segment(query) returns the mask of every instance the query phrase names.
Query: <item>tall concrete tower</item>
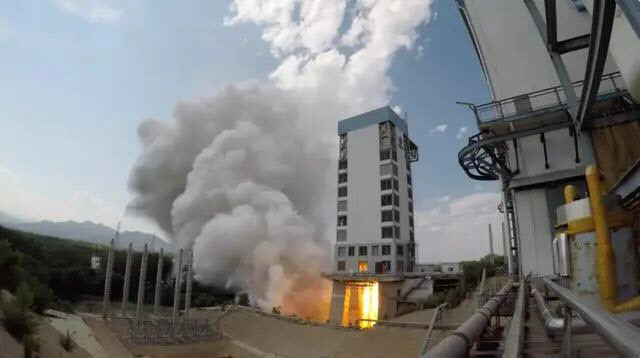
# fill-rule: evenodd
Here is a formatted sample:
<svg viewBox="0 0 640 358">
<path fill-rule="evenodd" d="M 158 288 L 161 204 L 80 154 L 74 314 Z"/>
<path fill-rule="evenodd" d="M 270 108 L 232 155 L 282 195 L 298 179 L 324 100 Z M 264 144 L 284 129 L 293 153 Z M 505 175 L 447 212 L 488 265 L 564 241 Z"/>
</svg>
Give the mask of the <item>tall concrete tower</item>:
<svg viewBox="0 0 640 358">
<path fill-rule="evenodd" d="M 348 286 L 345 294 L 345 285 L 355 285 L 362 287 L 375 284 L 376 290 L 382 277 L 386 282 L 414 270 L 415 250 L 411 163 L 418 160 L 418 147 L 409 139 L 407 122 L 386 106 L 340 121 L 338 125 L 338 134 L 340 138 L 339 153 L 337 201 L 337 229 L 333 273 L 331 277 L 334 281 L 334 301 L 331 308 L 331 319 L 336 322 L 354 321 L 342 317 L 348 304 Z"/>
</svg>

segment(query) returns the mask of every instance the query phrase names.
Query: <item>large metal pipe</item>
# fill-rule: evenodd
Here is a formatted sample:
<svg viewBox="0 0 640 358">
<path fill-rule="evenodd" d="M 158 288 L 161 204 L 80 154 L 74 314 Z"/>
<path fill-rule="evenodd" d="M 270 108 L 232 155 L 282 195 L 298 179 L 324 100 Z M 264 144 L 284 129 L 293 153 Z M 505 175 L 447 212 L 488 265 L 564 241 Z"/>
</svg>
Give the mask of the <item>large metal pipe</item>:
<svg viewBox="0 0 640 358">
<path fill-rule="evenodd" d="M 596 261 L 597 277 L 602 305 L 610 312 L 622 312 L 640 309 L 640 296 L 636 296 L 622 303 L 617 303 L 617 281 L 614 252 L 611 242 L 610 230 L 603 195 L 603 188 L 601 184 L 599 171 L 597 165 L 589 165 L 586 170 L 586 176 L 589 192 L 589 199 L 593 217 L 596 240 Z"/>
<path fill-rule="evenodd" d="M 132 260 L 132 243 L 129 243 L 126 260 L 125 273 L 123 287 L 122 299 L 121 308 L 121 314 L 123 317 L 126 316 L 126 307 L 128 303 L 129 294 L 130 288 L 131 270 Z"/>
<path fill-rule="evenodd" d="M 640 334 L 637 328 L 629 323 L 598 308 L 587 304 L 573 292 L 556 284 L 548 278 L 543 278 L 544 284 L 555 293 L 572 309 L 579 313 L 586 323 L 588 323 L 598 335 L 602 338 L 623 357 L 640 357 Z"/>
<path fill-rule="evenodd" d="M 157 271 L 155 288 L 154 297 L 154 305 L 153 314 L 157 316 L 160 302 L 160 290 L 162 281 L 163 269 L 163 250 L 161 247 L 159 254 L 157 264 Z"/>
<path fill-rule="evenodd" d="M 563 334 L 565 327 L 565 320 L 561 317 L 557 317 L 550 311 L 541 294 L 537 289 L 533 289 L 532 292 L 538 310 L 541 315 L 545 328 L 549 334 Z M 580 318 L 571 318 L 571 325 L 572 333 L 575 334 L 591 333 L 594 331 Z"/>
<path fill-rule="evenodd" d="M 111 287 L 112 275 L 114 256 L 114 238 L 110 242 L 106 267 L 105 280 L 102 317 L 105 319 L 107 318 L 109 311 L 111 292 Z"/>
<path fill-rule="evenodd" d="M 506 298 L 507 293 L 512 289 L 513 281 L 509 280 L 495 296 L 490 299 L 470 317 L 453 332 L 442 340 L 422 357 L 466 357 L 469 349 L 476 341 L 490 322 L 491 318 L 496 312 L 499 306 L 503 303 Z"/>
<path fill-rule="evenodd" d="M 144 291 L 146 280 L 146 272 L 147 266 L 148 250 L 147 245 L 145 242 L 144 249 L 141 264 L 139 279 L 138 286 L 138 290 L 136 310 L 136 322 L 139 323 L 141 318 L 142 312 L 142 307 L 144 300 L 144 295 L 145 289 Z"/>
</svg>

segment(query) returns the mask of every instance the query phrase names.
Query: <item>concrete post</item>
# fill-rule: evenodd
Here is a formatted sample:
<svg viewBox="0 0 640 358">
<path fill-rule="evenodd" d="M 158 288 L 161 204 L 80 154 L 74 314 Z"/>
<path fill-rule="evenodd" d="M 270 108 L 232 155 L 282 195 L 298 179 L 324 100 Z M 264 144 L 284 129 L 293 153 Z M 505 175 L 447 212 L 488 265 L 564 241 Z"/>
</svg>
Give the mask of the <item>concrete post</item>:
<svg viewBox="0 0 640 358">
<path fill-rule="evenodd" d="M 492 265 L 495 263 L 494 252 L 493 243 L 492 228 L 490 223 L 489 224 L 488 226 L 489 236 L 490 256 L 490 261 Z"/>
<path fill-rule="evenodd" d="M 503 240 L 503 248 L 504 261 L 508 266 L 508 246 L 506 233 L 505 228 L 505 223 L 503 222 L 501 222 L 501 232 Z"/>
<path fill-rule="evenodd" d="M 185 302 L 185 306 L 184 319 L 188 318 L 191 303 L 191 299 L 193 272 L 193 252 L 191 248 L 188 252 L 188 257 L 187 276 L 186 287 Z"/>
<path fill-rule="evenodd" d="M 121 314 L 123 317 L 126 316 L 126 306 L 128 302 L 130 287 L 131 270 L 132 260 L 132 243 L 129 243 L 126 260 L 125 272 L 123 288 L 122 299 L 121 310 Z"/>
<path fill-rule="evenodd" d="M 142 311 L 142 305 L 144 301 L 144 291 L 146 279 L 146 272 L 148 253 L 147 244 L 145 243 L 141 264 L 139 279 L 138 286 L 138 290 L 136 312 L 136 323 L 140 322 Z"/>
<path fill-rule="evenodd" d="M 103 310 L 102 315 L 105 320 L 108 317 L 110 301 L 111 291 L 111 287 L 112 273 L 114 257 L 114 238 L 110 242 L 106 267 L 105 280 L 104 292 L 103 301 Z"/>
<path fill-rule="evenodd" d="M 154 297 L 154 308 L 153 313 L 156 317 L 158 314 L 158 309 L 160 302 L 160 292 L 162 280 L 163 268 L 163 249 L 161 248 L 159 253 L 157 265 L 157 270 L 155 290 Z"/>
<path fill-rule="evenodd" d="M 178 253 L 176 269 L 175 270 L 174 299 L 173 303 L 172 320 L 172 336 L 175 336 L 175 326 L 177 321 L 177 317 L 180 297 L 181 274 L 183 249 L 180 249 Z"/>
</svg>

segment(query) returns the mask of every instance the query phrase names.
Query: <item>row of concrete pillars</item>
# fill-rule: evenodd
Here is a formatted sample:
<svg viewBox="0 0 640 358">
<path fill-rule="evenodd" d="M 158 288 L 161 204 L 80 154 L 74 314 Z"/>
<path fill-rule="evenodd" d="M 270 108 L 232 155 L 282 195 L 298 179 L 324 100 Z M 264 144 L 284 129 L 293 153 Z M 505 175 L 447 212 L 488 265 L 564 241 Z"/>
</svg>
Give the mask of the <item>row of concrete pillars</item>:
<svg viewBox="0 0 640 358">
<path fill-rule="evenodd" d="M 193 273 L 193 254 L 191 250 L 180 249 L 176 259 L 174 287 L 174 298 L 172 316 L 172 324 L 175 325 L 178 314 L 180 299 L 180 291 L 183 273 L 183 266 L 187 266 L 185 301 L 184 310 L 184 318 L 187 318 L 191 303 L 191 293 Z M 135 318 L 136 323 L 140 322 L 144 316 L 143 308 L 148 256 L 148 247 L 145 242 L 140 268 Z M 113 269 L 113 265 L 115 253 L 114 241 L 112 238 L 109 248 L 106 267 L 106 274 L 104 290 L 102 316 L 106 319 L 109 315 L 110 309 L 111 284 Z M 131 242 L 127 251 L 121 308 L 121 317 L 127 317 L 127 306 L 130 286 L 132 259 L 133 252 Z M 163 249 L 160 249 L 156 277 L 154 297 L 153 315 L 158 317 L 158 311 L 160 303 L 160 293 L 163 270 Z"/>
</svg>

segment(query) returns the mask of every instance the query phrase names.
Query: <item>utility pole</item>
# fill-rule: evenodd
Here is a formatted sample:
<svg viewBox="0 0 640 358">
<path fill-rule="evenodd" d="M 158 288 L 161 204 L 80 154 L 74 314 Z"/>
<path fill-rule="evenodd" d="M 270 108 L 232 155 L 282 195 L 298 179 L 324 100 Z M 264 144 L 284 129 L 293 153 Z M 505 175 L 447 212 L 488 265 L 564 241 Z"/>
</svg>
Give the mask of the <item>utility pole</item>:
<svg viewBox="0 0 640 358">
<path fill-rule="evenodd" d="M 128 303 L 129 294 L 130 288 L 131 270 L 132 260 L 132 243 L 129 243 L 126 260 L 125 273 L 123 287 L 122 299 L 121 310 L 121 314 L 123 317 L 126 316 L 126 307 Z"/>
<path fill-rule="evenodd" d="M 139 279 L 138 286 L 138 291 L 136 311 L 136 323 L 140 322 L 142 311 L 142 306 L 144 299 L 144 291 L 146 279 L 146 270 L 147 266 L 148 250 L 146 242 L 145 244 L 141 264 Z"/>
<path fill-rule="evenodd" d="M 192 286 L 193 266 L 193 251 L 191 248 L 188 252 L 188 256 L 187 277 L 186 287 L 185 302 L 185 308 L 184 319 L 188 318 L 191 301 Z"/>
<path fill-rule="evenodd" d="M 163 250 L 164 249 L 160 248 L 157 265 L 157 270 L 155 290 L 154 299 L 154 308 L 153 312 L 156 317 L 158 313 L 158 309 L 160 302 L 160 290 L 162 281 L 163 267 Z"/>
<path fill-rule="evenodd" d="M 111 287 L 112 273 L 114 257 L 114 247 L 115 243 L 113 238 L 110 242 L 106 267 L 105 280 L 104 292 L 103 301 L 103 310 L 102 315 L 104 320 L 108 317 L 110 301 L 111 291 Z"/>
<path fill-rule="evenodd" d="M 180 297 L 180 289 L 182 272 L 182 261 L 183 249 L 179 249 L 177 260 L 177 265 L 175 270 L 174 291 L 174 298 L 172 316 L 172 337 L 175 337 L 176 329 L 175 324 L 176 326 Z"/>
<path fill-rule="evenodd" d="M 490 255 L 490 261 L 492 265 L 495 264 L 494 251 L 493 247 L 493 243 L 492 228 L 490 222 L 488 226 L 489 236 Z"/>
</svg>

